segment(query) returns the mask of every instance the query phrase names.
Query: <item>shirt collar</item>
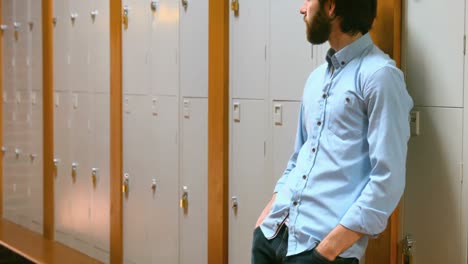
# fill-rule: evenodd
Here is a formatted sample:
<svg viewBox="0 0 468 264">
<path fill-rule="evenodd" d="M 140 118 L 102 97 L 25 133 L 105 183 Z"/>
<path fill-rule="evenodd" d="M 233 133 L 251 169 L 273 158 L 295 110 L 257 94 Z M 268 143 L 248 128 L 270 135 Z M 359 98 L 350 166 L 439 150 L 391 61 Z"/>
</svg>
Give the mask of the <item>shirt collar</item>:
<svg viewBox="0 0 468 264">
<path fill-rule="evenodd" d="M 372 40 L 370 37 L 369 33 L 367 33 L 352 43 L 337 52 L 331 48 L 328 50 L 327 54 L 326 59 L 329 65 L 332 64 L 335 70 L 343 67 L 353 59 L 361 54 L 368 47 L 373 44 Z"/>
</svg>

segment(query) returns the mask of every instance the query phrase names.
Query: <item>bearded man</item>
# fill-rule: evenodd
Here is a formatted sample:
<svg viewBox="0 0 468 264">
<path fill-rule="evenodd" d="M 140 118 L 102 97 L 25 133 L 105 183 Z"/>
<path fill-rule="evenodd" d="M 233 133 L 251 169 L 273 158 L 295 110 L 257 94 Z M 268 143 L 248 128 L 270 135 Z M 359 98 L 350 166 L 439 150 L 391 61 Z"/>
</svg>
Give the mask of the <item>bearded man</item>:
<svg viewBox="0 0 468 264">
<path fill-rule="evenodd" d="M 414 102 L 407 93 L 403 75 L 391 58 L 374 45 L 368 33 L 375 18 L 377 6 L 376 0 L 305 0 L 299 12 L 304 16 L 308 41 L 313 44 L 321 44 L 328 40 L 331 47 L 327 54 L 325 63 L 312 72 L 305 85 L 299 117 L 294 150 L 284 173 L 277 183 L 272 198 L 259 217 L 253 237 L 252 264 L 296 263 L 321 264 L 333 263 L 357 264 L 364 254 L 370 237 L 375 237 L 385 229 L 390 215 L 397 205 L 404 191 L 407 144 L 410 134 L 408 116 Z"/>
</svg>

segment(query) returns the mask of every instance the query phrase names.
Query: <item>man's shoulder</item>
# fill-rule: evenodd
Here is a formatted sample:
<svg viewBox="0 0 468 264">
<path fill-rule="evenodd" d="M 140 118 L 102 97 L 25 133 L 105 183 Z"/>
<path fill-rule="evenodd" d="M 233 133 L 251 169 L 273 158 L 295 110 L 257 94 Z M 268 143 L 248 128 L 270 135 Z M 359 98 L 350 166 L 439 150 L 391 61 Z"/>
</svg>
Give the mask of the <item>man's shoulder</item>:
<svg viewBox="0 0 468 264">
<path fill-rule="evenodd" d="M 377 72 L 383 70 L 387 70 L 393 72 L 401 72 L 396 65 L 395 61 L 387 54 L 380 50 L 377 46 L 373 45 L 365 55 L 361 58 L 360 73 L 362 77 L 369 77 L 373 76 Z"/>
</svg>

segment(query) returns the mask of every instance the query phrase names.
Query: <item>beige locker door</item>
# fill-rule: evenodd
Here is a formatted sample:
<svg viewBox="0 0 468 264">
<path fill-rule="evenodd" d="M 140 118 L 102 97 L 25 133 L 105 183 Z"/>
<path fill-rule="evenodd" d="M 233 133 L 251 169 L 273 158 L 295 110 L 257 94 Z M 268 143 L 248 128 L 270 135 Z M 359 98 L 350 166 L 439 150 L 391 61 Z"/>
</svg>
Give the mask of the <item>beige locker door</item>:
<svg viewBox="0 0 468 264">
<path fill-rule="evenodd" d="M 413 109 L 420 113 L 420 135 L 410 139 L 408 153 L 406 191 L 404 197 L 403 222 L 402 230 L 404 235 L 410 234 L 415 241 L 414 263 L 426 263 L 430 264 L 449 263 L 463 263 L 462 251 L 466 250 L 462 246 L 462 225 L 461 221 L 462 213 L 462 186 L 461 181 L 462 165 L 462 143 L 463 109 L 455 108 L 430 108 L 423 107 Z"/>
<path fill-rule="evenodd" d="M 129 184 L 128 191 L 123 198 L 123 227 L 124 249 L 124 263 L 151 263 L 151 253 L 149 246 L 149 233 L 147 225 L 147 217 L 149 219 L 148 204 L 152 197 L 152 192 L 149 174 L 152 155 L 153 153 L 148 142 L 152 136 L 150 119 L 152 114 L 151 103 L 151 98 L 139 95 L 131 96 L 124 96 L 123 143 L 123 148 L 124 156 L 123 161 L 124 173 L 128 174 Z"/>
<path fill-rule="evenodd" d="M 70 162 L 67 166 L 72 178 L 71 193 L 72 219 L 74 230 L 74 248 L 90 256 L 92 247 L 90 236 L 91 229 L 90 222 L 91 204 L 90 206 L 92 184 L 90 160 L 91 142 L 92 138 L 90 129 L 91 123 L 90 116 L 90 96 L 86 93 L 71 93 L 71 110 L 70 115 L 71 123 L 69 144 L 70 152 Z"/>
<path fill-rule="evenodd" d="M 105 262 L 109 262 L 109 254 L 110 248 L 109 241 L 110 229 L 109 225 L 110 215 L 110 170 L 109 166 L 110 158 L 110 141 L 109 137 L 110 131 L 110 115 L 109 110 L 110 98 L 109 94 L 95 94 L 91 99 L 91 103 L 92 133 L 93 139 L 90 156 L 92 158 L 91 163 L 90 179 L 93 180 L 93 168 L 96 174 L 95 183 L 91 182 L 92 189 L 91 194 L 91 236 L 94 247 L 94 256 L 101 261 Z"/>
<path fill-rule="evenodd" d="M 30 212 L 32 224 L 31 225 L 32 230 L 38 233 L 42 233 L 43 219 L 43 142 L 43 114 L 42 92 L 31 91 L 29 103 L 32 107 L 31 116 L 30 129 L 32 137 L 30 159 L 32 174 L 31 172 L 30 187 L 30 197 L 29 201 L 31 210 Z"/>
<path fill-rule="evenodd" d="M 180 56 L 180 90 L 182 96 L 204 97 L 208 97 L 208 9 L 208 0 L 201 1 L 189 1 L 186 9 L 182 5 L 179 12 L 180 16 L 179 38 Z"/>
<path fill-rule="evenodd" d="M 54 97 L 54 157 L 56 165 L 56 173 L 54 179 L 54 191 L 55 237 L 57 241 L 69 246 L 73 246 L 71 242 L 73 232 L 72 209 L 71 205 L 72 195 L 72 181 L 70 165 L 71 161 L 69 144 L 70 140 L 70 136 L 71 122 L 70 118 L 71 110 L 71 97 L 69 92 L 55 92 Z"/>
<path fill-rule="evenodd" d="M 110 45 L 109 26 L 109 1 L 103 0 L 90 0 L 90 9 L 87 15 L 87 19 L 90 18 L 89 30 L 87 33 L 88 37 L 89 59 L 88 77 L 89 79 L 89 90 L 93 92 L 109 93 L 110 80 L 109 82 L 110 75 L 109 71 L 110 67 L 110 54 L 109 49 Z"/>
<path fill-rule="evenodd" d="M 428 1 L 406 0 L 403 5 L 404 17 L 402 40 L 403 46 L 403 57 L 406 62 L 406 73 L 408 89 L 417 106 L 463 107 L 463 97 L 464 41 L 465 0 L 452 0 L 449 5 L 441 1 Z"/>
<path fill-rule="evenodd" d="M 273 171 L 271 177 L 272 189 L 272 193 L 278 180 L 283 174 L 289 160 L 294 150 L 294 146 L 298 121 L 298 117 L 301 105 L 301 101 L 272 101 L 271 110 L 272 116 L 271 120 L 272 130 L 272 140 L 273 144 L 272 149 L 272 166 Z"/>
<path fill-rule="evenodd" d="M 254 1 L 243 1 L 240 5 L 240 9 L 237 17 L 232 11 L 230 15 L 230 82 L 232 98 L 264 99 L 267 93 L 267 87 L 266 83 L 267 73 L 267 51 L 268 13 L 269 1 L 263 0 L 258 0 Z"/>
<path fill-rule="evenodd" d="M 180 213 L 180 246 L 179 251 L 180 259 L 179 264 L 203 263 L 207 263 L 207 231 L 208 199 L 207 194 L 208 178 L 208 149 L 208 103 L 207 98 L 192 98 L 186 97 L 182 99 L 181 112 L 181 151 L 181 162 L 180 189 L 183 195 L 184 186 L 186 186 L 188 191 L 188 205 L 187 209 L 179 209 Z"/>
<path fill-rule="evenodd" d="M 90 3 L 87 1 L 82 1 L 70 0 L 69 10 L 70 14 L 66 22 L 70 25 L 69 29 L 70 39 L 70 60 L 69 83 L 70 87 L 73 92 L 82 92 L 89 91 L 88 80 L 88 69 L 89 63 L 88 42 L 91 19 L 89 15 L 90 9 Z"/>
<path fill-rule="evenodd" d="M 42 1 L 30 0 L 30 21 L 32 24 L 32 28 L 30 31 L 31 38 L 29 44 L 31 48 L 30 61 L 31 72 L 32 89 L 36 91 L 42 91 L 42 67 L 43 69 L 42 60 L 42 6 Z"/>
<path fill-rule="evenodd" d="M 123 27 L 122 39 L 123 59 L 123 86 L 124 94 L 143 95 L 148 95 L 150 92 L 149 84 L 150 68 L 150 55 L 149 51 L 150 47 L 151 25 L 151 11 L 149 1 L 135 0 L 123 0 L 124 12 L 128 12 L 128 28 Z"/>
<path fill-rule="evenodd" d="M 256 221 L 264 207 L 271 198 L 273 193 L 272 186 L 264 183 L 268 182 L 268 178 L 265 174 L 265 148 L 266 128 L 265 101 L 261 100 L 247 100 L 233 99 L 231 107 L 231 114 L 230 129 L 231 133 L 230 150 L 231 155 L 230 160 L 230 197 L 236 197 L 238 204 L 237 209 L 230 207 L 229 232 L 229 263 L 234 264 L 242 264 L 250 262 L 251 253 L 252 237 Z M 233 109 L 240 110 L 238 115 Z"/>
<path fill-rule="evenodd" d="M 26 91 L 28 87 L 27 68 L 26 62 L 28 54 L 28 20 L 27 16 L 28 10 L 27 0 L 15 0 L 14 7 L 14 18 L 13 22 L 14 40 L 15 50 L 14 54 L 15 58 L 15 91 Z"/>
<path fill-rule="evenodd" d="M 54 54 L 53 58 L 54 62 L 54 91 L 66 91 L 70 90 L 70 82 L 69 77 L 71 73 L 70 65 L 71 61 L 70 49 L 71 41 L 70 37 L 71 27 L 69 5 L 70 5 L 69 0 L 63 0 L 59 1 L 54 1 L 54 19 L 55 23 L 53 35 L 54 39 Z"/>
<path fill-rule="evenodd" d="M 168 95 L 175 96 L 179 94 L 179 67 L 178 63 L 179 37 L 179 0 L 158 0 L 156 10 L 150 15 L 151 21 L 150 58 L 151 66 L 150 79 L 151 93 L 159 95 Z M 147 9 L 150 9 L 150 5 L 147 5 Z"/>
<path fill-rule="evenodd" d="M 152 112 L 153 116 L 153 120 L 146 118 L 147 122 L 151 122 L 151 139 L 149 152 L 147 152 L 151 157 L 151 164 L 144 173 L 147 175 L 144 192 L 151 191 L 152 197 L 148 204 L 147 229 L 150 233 L 148 249 L 152 256 L 151 263 L 178 263 L 179 229 L 178 219 L 179 207 L 179 197 L 178 193 L 179 179 L 179 155 L 178 132 L 178 98 L 171 96 L 159 96 L 153 104 Z M 151 189 L 151 185 L 154 178 L 157 187 L 153 193 Z"/>
<path fill-rule="evenodd" d="M 314 65 L 314 55 L 312 51 L 312 45 L 307 41 L 306 34 L 306 26 L 304 22 L 303 17 L 299 12 L 302 2 L 298 1 L 294 2 L 286 1 L 271 1 L 269 21 L 270 29 L 270 68 L 269 81 L 272 98 L 283 100 L 300 100 L 302 96 L 304 85 L 309 75 L 318 65 Z"/>
</svg>

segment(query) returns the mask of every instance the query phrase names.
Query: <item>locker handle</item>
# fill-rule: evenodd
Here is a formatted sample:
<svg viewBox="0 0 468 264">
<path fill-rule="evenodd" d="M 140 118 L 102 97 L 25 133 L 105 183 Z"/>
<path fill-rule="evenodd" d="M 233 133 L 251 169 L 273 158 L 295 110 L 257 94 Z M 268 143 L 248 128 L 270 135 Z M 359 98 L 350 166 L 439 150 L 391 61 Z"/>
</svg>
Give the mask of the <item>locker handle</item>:
<svg viewBox="0 0 468 264">
<path fill-rule="evenodd" d="M 98 173 L 99 169 L 97 168 L 92 168 L 92 180 L 93 186 L 96 186 L 96 184 L 98 180 Z"/>
<path fill-rule="evenodd" d="M 187 186 L 183 186 L 183 189 L 181 198 L 180 203 L 180 207 L 183 209 L 187 209 L 188 207 L 188 188 Z"/>
<path fill-rule="evenodd" d="M 411 235 L 406 235 L 402 242 L 403 244 L 403 257 L 404 259 L 403 264 L 414 264 L 413 261 L 414 246 L 416 242 L 412 237 Z"/>
<path fill-rule="evenodd" d="M 156 179 L 152 179 L 152 183 L 151 187 L 154 193 L 156 191 L 157 187 Z"/>
<path fill-rule="evenodd" d="M 188 5 L 188 0 L 182 0 L 182 4 L 185 10 L 187 9 Z"/>
<path fill-rule="evenodd" d="M 17 159 L 18 159 L 21 153 L 21 150 L 17 148 L 15 150 L 15 155 Z"/>
<path fill-rule="evenodd" d="M 122 191 L 124 194 L 128 194 L 129 186 L 129 177 L 130 177 L 128 173 L 124 173 L 124 177 L 122 187 Z"/>
<path fill-rule="evenodd" d="M 231 9 L 234 13 L 237 16 L 239 12 L 239 0 L 231 0 Z"/>
<path fill-rule="evenodd" d="M 123 8 L 123 10 L 122 21 L 124 25 L 124 29 L 126 30 L 128 29 L 129 19 L 129 9 L 128 5 L 125 5 Z"/>
<path fill-rule="evenodd" d="M 231 205 L 232 209 L 237 210 L 238 208 L 239 203 L 238 202 L 238 197 L 236 196 L 232 196 L 231 201 Z"/>
<path fill-rule="evenodd" d="M 76 13 L 71 13 L 70 16 L 72 24 L 75 24 L 76 19 L 78 18 L 78 14 Z"/>
<path fill-rule="evenodd" d="M 2 146 L 1 149 L 2 153 L 5 154 L 7 150 L 8 149 L 4 146 Z"/>
<path fill-rule="evenodd" d="M 93 22 L 95 21 L 96 17 L 99 13 L 98 10 L 94 10 L 90 12 L 91 20 L 92 18 Z"/>
<path fill-rule="evenodd" d="M 8 26 L 4 24 L 2 24 L 1 26 L 0 24 L 0 29 L 2 32 L 2 33 L 8 29 Z"/>
<path fill-rule="evenodd" d="M 56 158 L 54 158 L 53 163 L 54 163 L 54 167 L 57 168 L 59 163 L 60 163 L 60 159 Z"/>
<path fill-rule="evenodd" d="M 53 17 L 52 20 L 53 26 L 55 27 L 57 23 L 58 19 L 58 17 Z"/>
<path fill-rule="evenodd" d="M 151 0 L 151 9 L 153 12 L 157 11 L 159 5 L 158 0 Z"/>
<path fill-rule="evenodd" d="M 19 31 L 20 27 L 21 27 L 21 23 L 17 22 L 15 22 L 13 23 L 14 29 L 15 31 Z"/>
<path fill-rule="evenodd" d="M 72 164 L 72 177 L 75 178 L 76 178 L 77 175 L 78 163 L 74 162 Z"/>
<path fill-rule="evenodd" d="M 30 159 L 32 163 L 36 158 L 38 156 L 35 154 L 30 154 Z"/>
<path fill-rule="evenodd" d="M 34 26 L 34 22 L 30 21 L 32 22 L 28 22 L 29 30 L 32 31 Z"/>
</svg>

